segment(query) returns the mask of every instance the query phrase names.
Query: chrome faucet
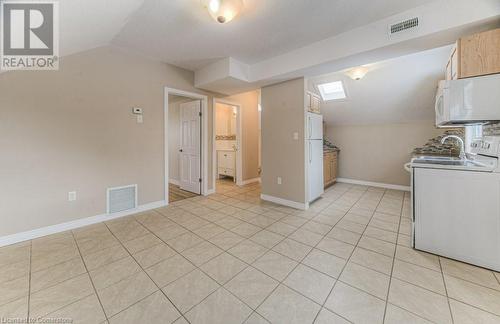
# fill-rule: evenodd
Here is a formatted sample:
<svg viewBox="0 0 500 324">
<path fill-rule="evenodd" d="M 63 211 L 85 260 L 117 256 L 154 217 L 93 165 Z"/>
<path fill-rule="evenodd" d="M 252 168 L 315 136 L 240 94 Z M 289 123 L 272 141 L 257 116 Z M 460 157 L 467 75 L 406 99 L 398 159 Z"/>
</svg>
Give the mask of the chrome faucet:
<svg viewBox="0 0 500 324">
<path fill-rule="evenodd" d="M 451 139 L 456 139 L 460 144 L 460 154 L 459 156 L 461 160 L 465 160 L 466 158 L 465 149 L 465 145 L 463 140 L 461 137 L 454 135 L 448 135 L 444 137 L 443 137 L 441 141 L 441 144 L 444 144 L 446 140 Z"/>
</svg>

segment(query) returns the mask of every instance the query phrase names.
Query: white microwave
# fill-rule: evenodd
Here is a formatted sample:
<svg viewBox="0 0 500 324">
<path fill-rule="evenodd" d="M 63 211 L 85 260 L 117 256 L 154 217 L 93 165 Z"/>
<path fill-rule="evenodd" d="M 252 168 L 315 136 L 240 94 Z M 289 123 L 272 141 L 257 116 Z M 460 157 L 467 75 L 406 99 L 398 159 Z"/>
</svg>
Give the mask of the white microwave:
<svg viewBox="0 0 500 324">
<path fill-rule="evenodd" d="M 454 127 L 467 125 L 484 124 L 490 122 L 500 121 L 500 74 L 456 80 L 440 81 L 437 92 L 435 105 L 436 123 L 436 127 Z"/>
</svg>

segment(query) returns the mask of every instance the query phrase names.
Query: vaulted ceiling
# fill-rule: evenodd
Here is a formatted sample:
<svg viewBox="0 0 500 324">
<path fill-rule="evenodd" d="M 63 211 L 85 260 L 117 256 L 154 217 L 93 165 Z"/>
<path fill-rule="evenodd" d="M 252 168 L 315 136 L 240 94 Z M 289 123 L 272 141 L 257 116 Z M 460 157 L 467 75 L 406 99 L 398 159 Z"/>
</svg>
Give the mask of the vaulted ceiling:
<svg viewBox="0 0 500 324">
<path fill-rule="evenodd" d="M 246 64 L 253 64 L 355 28 L 434 0 L 313 0 L 244 0 L 245 6 L 241 16 L 224 26 L 214 22 L 200 0 L 145 0 L 143 5 L 129 18 L 127 23 L 121 31 L 113 40 L 113 44 L 133 49 L 148 56 L 192 70 L 197 70 L 216 60 L 226 57 L 232 57 Z"/>
<path fill-rule="evenodd" d="M 348 67 L 379 61 L 450 44 L 461 35 L 500 25 L 500 0 L 271 0 L 244 0 L 245 7 L 241 15 L 229 23 L 222 25 L 212 19 L 203 4 L 206 0 L 65 0 L 60 2 L 60 49 L 63 56 L 107 45 L 117 46 L 152 59 L 172 64 L 195 71 L 195 86 L 201 89 L 228 94 L 236 93 L 296 77 L 317 75 L 341 70 Z M 394 36 L 388 35 L 388 25 L 416 16 L 421 18 L 421 26 L 413 31 Z"/>
<path fill-rule="evenodd" d="M 353 80 L 348 75 L 349 70 L 315 77 L 308 80 L 308 88 L 317 93 L 317 85 L 328 82 L 339 81 L 343 82 L 347 95 L 347 99 L 338 101 L 327 101 L 322 103 L 322 113 L 327 125 L 350 125 L 405 122 L 431 120 L 434 118 L 434 99 L 438 81 L 444 79 L 445 67 L 451 51 L 451 45 L 372 64 L 366 66 L 367 74 L 360 80 Z"/>
</svg>

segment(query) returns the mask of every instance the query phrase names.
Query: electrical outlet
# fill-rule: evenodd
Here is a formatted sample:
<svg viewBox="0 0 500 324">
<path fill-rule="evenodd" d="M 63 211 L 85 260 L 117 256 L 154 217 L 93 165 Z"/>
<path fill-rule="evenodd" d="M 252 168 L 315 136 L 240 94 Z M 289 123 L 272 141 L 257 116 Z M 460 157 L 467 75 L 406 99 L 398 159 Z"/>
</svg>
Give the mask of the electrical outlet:
<svg viewBox="0 0 500 324">
<path fill-rule="evenodd" d="M 282 184 L 282 178 L 281 177 L 277 177 L 277 184 L 280 185 Z"/>
<path fill-rule="evenodd" d="M 294 132 L 293 134 L 293 138 L 294 140 L 298 140 L 299 138 L 299 133 L 298 132 Z"/>
<path fill-rule="evenodd" d="M 77 197 L 76 196 L 76 191 L 71 191 L 73 192 L 68 192 L 68 201 L 76 201 Z"/>
<path fill-rule="evenodd" d="M 137 123 L 141 124 L 142 122 L 143 124 L 143 116 L 141 115 L 137 115 Z"/>
</svg>

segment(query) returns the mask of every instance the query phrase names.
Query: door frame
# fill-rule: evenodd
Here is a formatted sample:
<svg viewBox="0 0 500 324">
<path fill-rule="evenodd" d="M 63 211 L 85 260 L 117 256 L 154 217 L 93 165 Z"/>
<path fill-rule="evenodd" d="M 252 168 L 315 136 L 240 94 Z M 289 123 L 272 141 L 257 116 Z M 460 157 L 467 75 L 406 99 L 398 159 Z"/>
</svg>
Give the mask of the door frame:
<svg viewBox="0 0 500 324">
<path fill-rule="evenodd" d="M 182 90 L 166 87 L 164 89 L 164 195 L 167 206 L 169 203 L 169 169 L 168 122 L 169 95 L 176 95 L 186 97 L 190 99 L 201 101 L 201 114 L 202 112 L 201 121 L 201 160 L 200 158 L 201 166 L 201 195 L 205 196 L 209 194 L 208 187 L 208 181 L 209 177 L 208 168 L 208 96 Z"/>
<path fill-rule="evenodd" d="M 213 170 L 213 179 L 214 189 L 216 189 L 217 167 L 216 140 L 216 119 L 217 111 L 216 107 L 217 103 L 224 104 L 236 107 L 237 111 L 236 128 L 236 144 L 238 148 L 236 155 L 236 184 L 241 187 L 244 183 L 243 179 L 242 164 L 242 105 L 237 103 L 220 98 L 213 98 L 213 119 L 212 126 L 213 124 L 212 150 L 212 154 L 213 162 L 212 160 Z"/>
</svg>

